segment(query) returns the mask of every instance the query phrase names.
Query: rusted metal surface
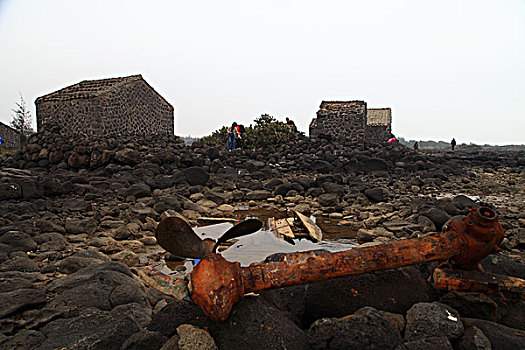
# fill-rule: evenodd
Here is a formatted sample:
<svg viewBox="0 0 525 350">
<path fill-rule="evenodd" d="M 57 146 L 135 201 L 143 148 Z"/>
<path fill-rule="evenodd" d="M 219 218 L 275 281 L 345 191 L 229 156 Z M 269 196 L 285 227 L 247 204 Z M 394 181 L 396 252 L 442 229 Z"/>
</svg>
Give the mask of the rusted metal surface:
<svg viewBox="0 0 525 350">
<path fill-rule="evenodd" d="M 452 290 L 476 292 L 481 292 L 486 294 L 502 296 L 511 299 L 518 299 L 525 300 L 525 280 L 518 278 L 484 272 L 474 271 L 455 270 L 436 268 L 433 272 L 433 279 L 435 287 L 442 290 Z"/>
<path fill-rule="evenodd" d="M 191 289 L 193 301 L 200 306 L 213 320 L 222 321 L 227 317 L 234 303 L 241 299 L 246 292 L 255 292 L 263 290 L 325 280 L 333 278 L 389 269 L 436 260 L 449 261 L 453 267 L 465 269 L 474 269 L 484 257 L 496 251 L 503 238 L 503 230 L 497 221 L 497 214 L 489 208 L 472 209 L 462 222 L 450 224 L 446 232 L 413 239 L 354 249 L 342 252 L 317 255 L 311 252 L 285 254 L 280 262 L 256 263 L 241 268 L 238 263 L 230 263 L 217 254 L 210 255 L 199 264 L 191 274 L 192 285 Z"/>
<path fill-rule="evenodd" d="M 218 321 L 222 321 L 227 318 L 234 304 L 243 298 L 245 292 L 240 272 L 241 268 L 238 262 L 231 263 L 227 261 L 219 254 L 212 254 L 201 261 L 194 269 L 191 274 L 190 288 L 193 302 L 201 307 L 206 314 L 213 320 Z"/>
<path fill-rule="evenodd" d="M 447 233 L 443 235 L 433 235 L 411 240 L 405 240 L 361 248 L 356 248 L 342 252 L 316 255 L 312 252 L 293 253 L 284 255 L 281 261 L 268 263 L 256 263 L 241 269 L 246 292 L 282 287 L 318 281 L 345 276 L 356 275 L 374 271 L 388 269 L 435 260 L 446 260 L 459 254 L 463 248 L 463 240 L 455 234 Z"/>
<path fill-rule="evenodd" d="M 221 236 L 220 236 L 215 244 L 212 249 L 212 252 L 215 253 L 218 247 L 222 244 L 231 239 L 247 235 L 259 231 L 262 227 L 262 222 L 256 219 L 247 219 L 234 226 L 227 231 Z"/>
<path fill-rule="evenodd" d="M 504 236 L 504 232 L 502 227 L 498 222 L 498 218 L 495 211 L 487 207 L 482 207 L 478 208 L 472 208 L 467 216 L 460 222 L 453 222 L 448 225 L 448 232 L 454 232 L 463 237 L 466 241 L 466 250 L 459 255 L 454 257 L 452 264 L 454 267 L 467 270 L 472 270 L 477 268 L 480 261 L 487 256 L 500 250 L 499 246 L 503 240 Z"/>
<path fill-rule="evenodd" d="M 208 238 L 203 240 L 196 234 L 186 221 L 178 217 L 167 217 L 160 222 L 156 229 L 155 236 L 159 245 L 169 252 L 176 256 L 187 258 L 198 258 L 200 259 L 211 253 L 215 244 L 214 240 Z"/>
</svg>

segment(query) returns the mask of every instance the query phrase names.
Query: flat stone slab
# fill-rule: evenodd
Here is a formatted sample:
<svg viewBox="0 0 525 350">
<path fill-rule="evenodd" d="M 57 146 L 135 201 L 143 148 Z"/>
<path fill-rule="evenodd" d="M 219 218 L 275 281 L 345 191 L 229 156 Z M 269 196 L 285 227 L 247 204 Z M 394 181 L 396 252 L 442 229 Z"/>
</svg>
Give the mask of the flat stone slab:
<svg viewBox="0 0 525 350">
<path fill-rule="evenodd" d="M 0 318 L 6 317 L 15 313 L 34 308 L 44 305 L 46 302 L 46 296 L 44 292 L 40 290 L 31 288 L 24 288 L 4 293 L 0 293 L 0 300 L 2 300 L 2 303 L 0 303 Z"/>
</svg>

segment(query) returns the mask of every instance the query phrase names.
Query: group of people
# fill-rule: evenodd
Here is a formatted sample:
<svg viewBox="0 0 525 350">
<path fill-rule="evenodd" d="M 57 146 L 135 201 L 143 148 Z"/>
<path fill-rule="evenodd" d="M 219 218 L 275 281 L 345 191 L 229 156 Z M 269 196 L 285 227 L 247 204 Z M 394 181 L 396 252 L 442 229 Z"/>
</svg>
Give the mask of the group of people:
<svg viewBox="0 0 525 350">
<path fill-rule="evenodd" d="M 245 130 L 244 126 L 243 125 L 239 125 L 235 122 L 234 121 L 232 125 L 229 129 L 228 127 L 227 136 L 227 146 L 228 150 L 232 150 L 236 149 L 236 141 L 237 143 L 238 148 L 240 148 L 242 141 L 242 135 L 244 134 Z"/>
<path fill-rule="evenodd" d="M 245 132 L 245 128 L 244 125 L 233 122 L 231 127 L 228 128 L 226 137 L 227 141 L 227 149 L 231 151 L 242 147 L 243 140 L 243 136 Z M 296 132 L 297 130 L 295 123 L 290 119 L 286 116 L 286 126 L 292 131 Z"/>
</svg>

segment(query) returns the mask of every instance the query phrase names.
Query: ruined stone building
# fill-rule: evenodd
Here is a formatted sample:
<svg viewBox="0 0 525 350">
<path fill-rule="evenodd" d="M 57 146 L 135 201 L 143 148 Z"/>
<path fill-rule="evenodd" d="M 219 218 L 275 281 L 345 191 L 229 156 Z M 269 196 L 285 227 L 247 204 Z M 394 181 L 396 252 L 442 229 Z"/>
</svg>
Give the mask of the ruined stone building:
<svg viewBox="0 0 525 350">
<path fill-rule="evenodd" d="M 40 132 L 48 127 L 58 126 L 63 134 L 92 135 L 161 134 L 174 135 L 174 108 L 143 79 L 140 74 L 126 77 L 96 80 L 86 80 L 41 97 L 36 99 L 37 127 Z"/>
<path fill-rule="evenodd" d="M 5 148 L 18 148 L 20 145 L 20 133 L 11 127 L 1 122 L 0 123 L 0 136 L 2 139 L 2 146 Z"/>
<path fill-rule="evenodd" d="M 323 101 L 317 114 L 317 118 L 314 118 L 310 124 L 309 131 L 310 137 L 329 136 L 336 139 L 345 140 L 357 145 L 362 145 L 366 142 L 380 142 L 385 141 L 391 137 L 391 108 L 373 109 L 367 109 L 367 104 L 363 101 Z"/>
</svg>

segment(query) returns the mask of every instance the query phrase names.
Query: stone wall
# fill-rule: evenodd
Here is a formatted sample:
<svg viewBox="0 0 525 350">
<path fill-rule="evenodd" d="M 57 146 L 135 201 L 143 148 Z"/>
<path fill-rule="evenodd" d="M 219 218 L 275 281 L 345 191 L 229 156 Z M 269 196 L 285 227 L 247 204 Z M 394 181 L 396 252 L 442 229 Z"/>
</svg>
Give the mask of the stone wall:
<svg viewBox="0 0 525 350">
<path fill-rule="evenodd" d="M 172 106 L 166 103 L 143 79 L 124 86 L 120 91 L 114 91 L 101 97 L 100 105 L 102 108 L 103 116 L 96 122 L 102 122 L 102 126 L 105 134 L 174 134 L 174 110 Z"/>
<path fill-rule="evenodd" d="M 0 122 L 0 137 L 2 138 L 3 142 L 3 148 L 18 148 L 20 145 L 20 134 L 14 129 L 7 125 Z"/>
<path fill-rule="evenodd" d="M 365 131 L 365 140 L 368 142 L 384 142 L 392 137 L 391 130 L 391 108 L 372 108 L 367 110 L 367 121 Z"/>
<path fill-rule="evenodd" d="M 367 126 L 366 129 L 365 134 L 365 138 L 366 142 L 379 142 L 383 143 L 385 142 L 392 137 L 391 130 L 390 132 L 390 127 L 378 125 L 374 125 L 376 126 Z"/>
<path fill-rule="evenodd" d="M 59 127 L 61 133 L 68 134 L 88 135 L 94 133 L 96 128 L 100 126 L 96 122 L 100 117 L 100 107 L 95 105 L 99 100 L 94 98 L 90 99 L 82 99 L 76 100 L 36 102 L 37 124 L 38 132 L 47 130 L 51 125 Z"/>
<path fill-rule="evenodd" d="M 174 108 L 152 89 L 144 80 L 140 78 L 118 86 L 104 93 L 96 95 L 79 95 L 79 97 L 63 98 L 59 97 L 41 98 L 36 101 L 37 125 L 39 132 L 49 127 L 58 127 L 62 133 L 87 136 L 94 135 L 109 135 L 116 136 L 121 135 L 174 134 Z"/>
<path fill-rule="evenodd" d="M 316 137 L 328 135 L 336 139 L 349 141 L 354 144 L 363 144 L 365 136 L 365 130 L 367 110 L 367 104 L 363 101 L 323 101 L 317 114 L 317 118 L 313 120 L 310 126 L 310 137 Z"/>
</svg>

